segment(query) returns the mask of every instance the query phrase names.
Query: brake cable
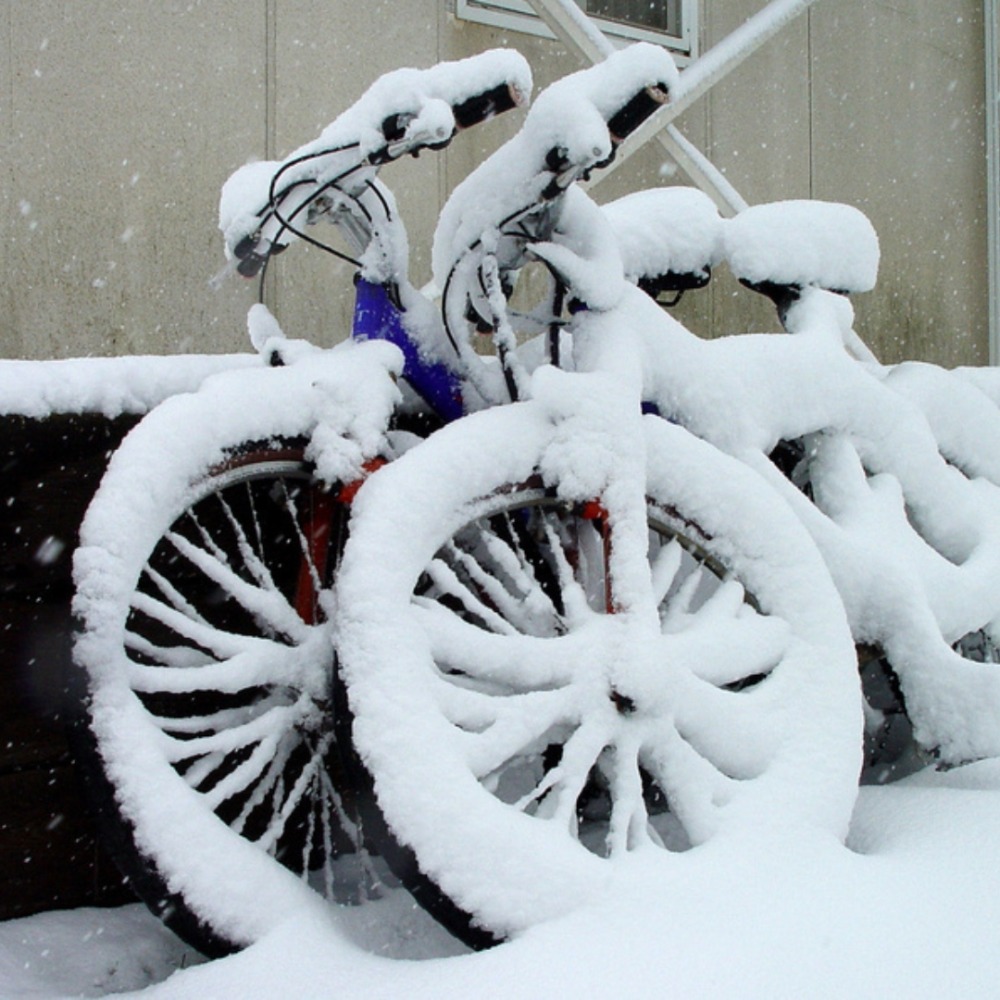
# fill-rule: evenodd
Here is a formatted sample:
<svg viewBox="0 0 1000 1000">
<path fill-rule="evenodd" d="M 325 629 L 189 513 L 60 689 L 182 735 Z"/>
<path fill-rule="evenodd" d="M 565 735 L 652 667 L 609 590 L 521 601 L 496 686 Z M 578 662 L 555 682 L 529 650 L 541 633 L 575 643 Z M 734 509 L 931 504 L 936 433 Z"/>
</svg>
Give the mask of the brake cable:
<svg viewBox="0 0 1000 1000">
<path fill-rule="evenodd" d="M 370 224 L 374 222 L 372 215 L 357 196 L 353 195 L 339 187 L 340 182 L 354 172 L 364 167 L 365 163 L 357 164 L 326 182 L 298 206 L 287 219 L 278 209 L 278 204 L 283 197 L 296 186 L 303 183 L 315 183 L 315 179 L 306 179 L 292 183 L 282 191 L 280 197 L 276 197 L 276 184 L 282 173 L 295 164 L 323 155 L 356 147 L 358 142 L 304 156 L 281 166 L 272 179 L 269 194 L 269 209 L 281 225 L 262 264 L 258 289 L 258 300 L 263 301 L 264 283 L 267 267 L 272 257 L 276 255 L 274 249 L 282 234 L 287 231 L 309 244 L 346 262 L 359 269 L 363 266 L 361 261 L 330 245 L 309 235 L 290 222 L 328 190 L 337 190 L 342 197 L 351 201 Z M 391 219 L 391 212 L 385 198 L 369 180 L 366 186 L 375 193 L 385 212 L 387 219 Z"/>
</svg>

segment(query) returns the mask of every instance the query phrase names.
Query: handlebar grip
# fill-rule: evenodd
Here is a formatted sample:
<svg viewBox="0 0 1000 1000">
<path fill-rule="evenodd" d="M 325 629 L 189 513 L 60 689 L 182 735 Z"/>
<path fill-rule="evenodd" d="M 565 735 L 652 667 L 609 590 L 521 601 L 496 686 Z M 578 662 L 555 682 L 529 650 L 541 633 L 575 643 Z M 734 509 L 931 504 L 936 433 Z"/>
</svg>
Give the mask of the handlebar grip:
<svg viewBox="0 0 1000 1000">
<path fill-rule="evenodd" d="M 522 104 L 523 98 L 519 88 L 506 82 L 450 106 L 455 128 L 448 134 L 442 134 L 434 139 L 424 138 L 406 147 L 405 151 L 415 155 L 423 148 L 440 149 L 448 145 L 456 132 L 463 130 Z M 385 117 L 381 123 L 381 132 L 386 141 L 386 148 L 371 155 L 371 162 L 381 164 L 402 155 L 400 149 L 393 147 L 406 142 L 408 128 L 416 116 L 413 112 L 398 112 Z"/>
<path fill-rule="evenodd" d="M 507 83 L 502 83 L 491 89 L 468 98 L 452 107 L 456 125 L 459 130 L 465 129 L 485 121 L 499 114 L 513 109 L 523 103 L 523 98 L 517 88 Z"/>
<path fill-rule="evenodd" d="M 608 129 L 614 142 L 619 143 L 625 139 L 658 110 L 670 98 L 668 84 L 659 83 L 645 87 L 635 95 L 617 112 L 608 121 Z"/>
</svg>

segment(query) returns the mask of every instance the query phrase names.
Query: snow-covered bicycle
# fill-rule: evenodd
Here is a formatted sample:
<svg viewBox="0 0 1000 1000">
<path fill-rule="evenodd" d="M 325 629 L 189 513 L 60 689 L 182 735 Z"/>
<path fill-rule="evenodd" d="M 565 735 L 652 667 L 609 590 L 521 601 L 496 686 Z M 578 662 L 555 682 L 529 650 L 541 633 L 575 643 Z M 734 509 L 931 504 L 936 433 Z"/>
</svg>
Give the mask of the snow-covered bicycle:
<svg viewBox="0 0 1000 1000">
<path fill-rule="evenodd" d="M 199 393 L 170 399 L 142 422 L 116 454 L 83 524 L 76 562 L 77 660 L 88 670 L 92 777 L 122 863 L 143 898 L 204 951 L 221 952 L 253 941 L 294 911 L 368 893 L 384 865 L 456 936 L 480 947 L 575 906 L 598 887 L 620 859 L 654 849 L 677 852 L 747 826 L 802 823 L 844 836 L 859 772 L 861 715 L 851 638 L 837 592 L 809 535 L 759 474 L 654 412 L 638 333 L 627 321 L 633 298 L 606 217 L 577 187 L 668 95 L 677 71 L 662 49 L 638 45 L 545 90 L 515 136 L 458 188 L 442 214 L 433 253 L 443 289 L 441 314 L 406 280 L 406 238 L 392 196 L 375 176 L 381 163 L 447 141 L 459 127 L 516 103 L 531 85 L 524 63 L 511 52 L 386 76 L 317 140 L 281 162 L 243 167 L 223 190 L 222 222 L 234 267 L 252 277 L 313 221 L 331 220 L 349 237 L 360 271 L 353 338 L 329 351 L 286 339 L 263 306 L 250 311 L 250 334 L 268 365 L 214 378 Z M 555 277 L 552 301 L 543 313 L 515 317 L 506 297 L 519 270 L 537 261 Z M 486 359 L 471 344 L 486 331 L 497 349 Z M 539 334 L 520 346 L 514 331 Z"/>
<path fill-rule="evenodd" d="M 864 781 L 882 782 L 932 762 L 947 766 L 1000 753 L 1000 672 L 997 651 L 1000 596 L 994 583 L 1000 573 L 1000 480 L 992 447 L 1000 430 L 997 408 L 965 379 L 930 365 L 880 366 L 853 329 L 853 311 L 845 294 L 874 287 L 879 256 L 878 240 L 868 220 L 852 207 L 815 202 L 787 202 L 753 207 L 724 222 L 706 197 L 681 189 L 640 192 L 607 207 L 632 279 L 652 291 L 681 262 L 700 274 L 723 259 L 742 282 L 773 299 L 788 336 L 760 335 L 701 340 L 639 297 L 629 324 L 644 332 L 645 363 L 657 380 L 647 391 L 664 413 L 760 472 L 791 505 L 818 544 L 846 606 L 857 645 L 867 704 L 868 728 Z M 713 372 L 709 385 L 699 373 Z"/>
</svg>

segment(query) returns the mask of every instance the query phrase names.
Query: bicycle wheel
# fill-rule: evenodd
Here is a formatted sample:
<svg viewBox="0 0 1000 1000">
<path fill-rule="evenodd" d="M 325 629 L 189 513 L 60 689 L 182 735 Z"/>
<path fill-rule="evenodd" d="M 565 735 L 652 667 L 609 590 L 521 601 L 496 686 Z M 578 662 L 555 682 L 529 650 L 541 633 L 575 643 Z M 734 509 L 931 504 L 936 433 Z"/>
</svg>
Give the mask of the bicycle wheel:
<svg viewBox="0 0 1000 1000">
<path fill-rule="evenodd" d="M 559 483 L 542 483 L 535 469 L 554 432 L 543 411 L 524 403 L 467 419 L 441 432 L 368 481 L 358 497 L 337 588 L 341 692 L 353 717 L 352 733 L 371 832 L 379 815 L 378 851 L 413 894 L 450 930 L 473 946 L 485 946 L 578 905 L 600 886 L 617 860 L 650 846 L 674 854 L 727 830 L 763 823 L 816 823 L 844 835 L 860 763 L 861 717 L 850 635 L 833 586 L 804 532 L 754 475 L 679 428 L 647 417 L 646 550 L 639 575 L 623 570 L 620 555 L 636 528 L 606 516 L 600 497 L 571 496 Z M 622 594 L 619 579 L 643 580 L 644 593 Z"/>
<path fill-rule="evenodd" d="M 333 656 L 326 592 L 342 548 L 346 499 L 317 481 L 304 457 L 302 442 L 267 442 L 227 449 L 224 460 L 187 481 L 164 474 L 162 485 L 120 476 L 96 497 L 91 520 L 113 522 L 117 510 L 125 522 L 122 553 L 109 541 L 80 550 L 77 607 L 82 622 L 75 655 L 89 674 L 89 705 L 82 747 L 85 773 L 112 853 L 137 892 L 176 932 L 207 954 L 221 954 L 249 943 L 290 909 L 356 894 L 359 833 L 342 798 L 329 706 L 329 681 Z M 148 526 L 129 529 L 130 502 L 143 499 L 153 489 L 158 515 Z"/>
<path fill-rule="evenodd" d="M 989 485 L 968 480 L 955 469 L 940 463 L 937 485 L 955 499 L 952 523 L 938 515 L 930 526 L 913 514 L 920 507 L 893 473 L 871 473 L 856 442 L 845 435 L 814 434 L 803 440 L 782 441 L 769 458 L 787 482 L 776 479 L 829 562 L 842 592 L 857 642 L 859 668 L 866 707 L 866 751 L 861 783 L 884 784 L 936 763 L 953 766 L 998 752 L 996 718 L 998 649 L 994 638 L 998 613 L 994 580 L 1000 560 L 1000 544 Z M 945 530 L 952 530 L 952 548 L 940 542 Z"/>
</svg>

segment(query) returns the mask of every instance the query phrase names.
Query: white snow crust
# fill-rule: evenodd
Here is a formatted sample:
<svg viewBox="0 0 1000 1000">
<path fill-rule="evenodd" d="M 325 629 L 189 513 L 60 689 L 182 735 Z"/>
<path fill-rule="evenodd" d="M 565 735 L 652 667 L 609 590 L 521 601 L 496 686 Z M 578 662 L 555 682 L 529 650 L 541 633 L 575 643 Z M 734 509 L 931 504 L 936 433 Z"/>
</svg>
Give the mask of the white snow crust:
<svg viewBox="0 0 1000 1000">
<path fill-rule="evenodd" d="M 69 359 L 48 361 L 0 360 L 0 414 L 41 418 L 54 414 L 100 413 L 110 418 L 127 413 L 144 414 L 171 395 L 195 390 L 208 376 L 225 370 L 259 366 L 260 358 L 252 354 L 204 355 Z"/>
<path fill-rule="evenodd" d="M 723 255 L 723 222 L 713 201 L 698 189 L 679 187 L 667 187 L 636 192 L 601 207 L 610 222 L 621 253 L 626 278 L 634 283 L 642 278 L 668 274 L 700 274 L 720 261 Z"/>
<path fill-rule="evenodd" d="M 193 495 L 193 481 L 244 439 L 306 434 L 321 478 L 348 481 L 386 447 L 386 426 L 399 397 L 400 354 L 387 344 L 344 345 L 328 352 L 284 340 L 269 314 L 256 311 L 250 325 L 264 351 L 280 342 L 291 364 L 270 370 L 253 357 L 0 365 L 3 412 L 139 412 L 168 397 L 118 451 L 81 532 L 75 610 L 86 623 L 77 654 L 99 683 L 92 712 L 107 764 L 137 838 L 200 916 L 253 947 L 241 956 L 175 976 L 150 996 L 310 995 L 319 981 L 333 994 L 550 996 L 565 991 L 646 994 L 668 982 L 683 996 L 808 996 L 829 983 L 831 994 L 993 995 L 998 969 L 995 918 L 999 768 L 983 756 L 1000 756 L 1000 669 L 962 656 L 953 646 L 971 632 L 1000 643 L 1000 381 L 990 373 L 859 362 L 851 303 L 825 290 L 867 291 L 877 278 L 879 240 L 864 214 L 842 205 L 794 201 L 750 208 L 724 224 L 694 192 L 647 192 L 599 210 L 575 189 L 563 201 L 554 238 L 535 249 L 590 307 L 572 325 L 573 373 L 526 367 L 533 401 L 475 415 L 433 436 L 370 478 L 361 491 L 339 586 L 338 637 L 357 721 L 355 736 L 390 821 L 442 888 L 512 942 L 486 955 L 416 965 L 373 957 L 306 885 L 226 829 L 168 765 L 157 731 L 134 696 L 122 638 L 131 589 L 149 548 Z M 656 737 L 677 727 L 728 764 L 717 773 L 686 772 L 678 787 L 696 848 L 680 855 L 643 846 L 603 861 L 560 832 L 485 795 L 476 773 L 518 725 L 531 726 L 564 695 L 578 718 L 600 716 L 592 699 L 601 682 L 606 739 L 623 740 L 624 724 L 609 710 L 604 666 L 650 690 L 654 655 L 637 642 L 616 654 L 617 621 L 557 639 L 561 651 L 548 661 L 530 636 L 474 649 L 490 668 L 519 676 L 539 662 L 548 677 L 521 720 L 434 680 L 433 639 L 465 653 L 469 635 L 433 634 L 408 603 L 416 579 L 438 547 L 492 489 L 540 470 L 567 500 L 602 499 L 618 534 L 612 559 L 624 625 L 678 656 L 656 708 Z M 605 120 L 642 85 L 678 82 L 671 58 L 656 46 L 635 46 L 544 91 L 518 134 L 458 187 L 444 208 L 434 241 L 433 270 L 440 285 L 471 246 L 496 240 L 498 225 L 540 197 L 547 151 L 560 146 L 572 162 L 598 162 L 613 151 Z M 654 629 L 641 499 L 646 480 L 708 533 L 779 626 L 747 625 L 747 656 L 781 656 L 773 677 L 727 715 L 718 696 L 736 641 L 701 659 Z M 785 318 L 787 334 L 698 339 L 623 279 L 668 270 L 695 270 L 723 259 L 740 279 L 802 287 Z M 432 135 L 447 127 L 446 104 L 505 79 L 530 88 L 520 57 L 498 52 L 482 59 L 386 76 L 318 138 L 284 162 L 354 141 L 374 150 L 382 118 L 409 103 Z M 859 762 L 861 714 L 852 640 L 882 646 L 900 677 L 917 738 L 958 771 L 920 774 L 893 788 L 863 790 L 848 832 Z M 226 184 L 219 213 L 228 246 L 254 228 L 277 162 L 246 166 Z M 810 463 L 810 498 L 767 458 L 781 440 L 802 440 Z M 285 180 L 332 178 L 345 162 L 337 154 L 287 171 Z M 24 995 L 51 988 L 24 976 L 11 980 Z M 666 420 L 638 417 L 638 400 L 653 402 Z M 794 949 L 796 963 L 775 961 L 777 949 Z M 18 949 L 0 934 L 3 960 Z"/>
<path fill-rule="evenodd" d="M 995 900 L 1000 892 L 1000 767 L 992 760 L 946 772 L 920 774 L 890 786 L 862 788 L 846 848 L 821 833 L 784 836 L 780 829 L 727 839 L 686 855 L 681 867 L 653 853 L 621 866 L 601 893 L 570 915 L 538 925 L 517 939 L 483 953 L 454 955 L 429 924 L 415 925 L 388 900 L 320 915 L 298 913 L 239 955 L 201 965 L 142 908 L 53 912 L 0 924 L 0 980 L 5 1000 L 34 1000 L 127 994 L 149 1000 L 276 1000 L 290 996 L 366 1000 L 375 997 L 479 997 L 500 1000 L 549 1000 L 558 996 L 654 996 L 665 989 L 692 1000 L 744 1000 L 748 997 L 960 997 L 964 1000 L 992 1000 L 1000 973 L 1000 950 L 996 946 Z"/>
<path fill-rule="evenodd" d="M 752 283 L 768 282 L 802 286 L 812 285 L 838 291 L 862 292 L 871 290 L 875 285 L 879 260 L 879 239 L 866 215 L 851 206 L 812 200 L 778 202 L 747 208 L 725 223 L 724 238 L 726 260 L 736 276 Z"/>
<path fill-rule="evenodd" d="M 307 179 L 321 185 L 385 145 L 381 123 L 392 114 L 414 114 L 418 117 L 407 126 L 412 132 L 424 132 L 440 141 L 449 138 L 455 127 L 450 106 L 508 83 L 522 100 L 527 100 L 532 88 L 531 70 L 521 54 L 509 49 L 496 49 L 454 62 L 444 62 L 427 69 L 404 68 L 383 75 L 351 106 L 326 127 L 316 139 L 294 150 L 282 161 L 258 161 L 247 164 L 232 175 L 223 186 L 219 209 L 219 227 L 224 235 L 227 255 L 243 235 L 254 232 L 259 224 L 258 213 L 268 205 L 271 180 L 281 166 L 292 164 L 282 175 L 279 188 Z M 282 241 L 293 238 L 288 233 Z"/>
</svg>

